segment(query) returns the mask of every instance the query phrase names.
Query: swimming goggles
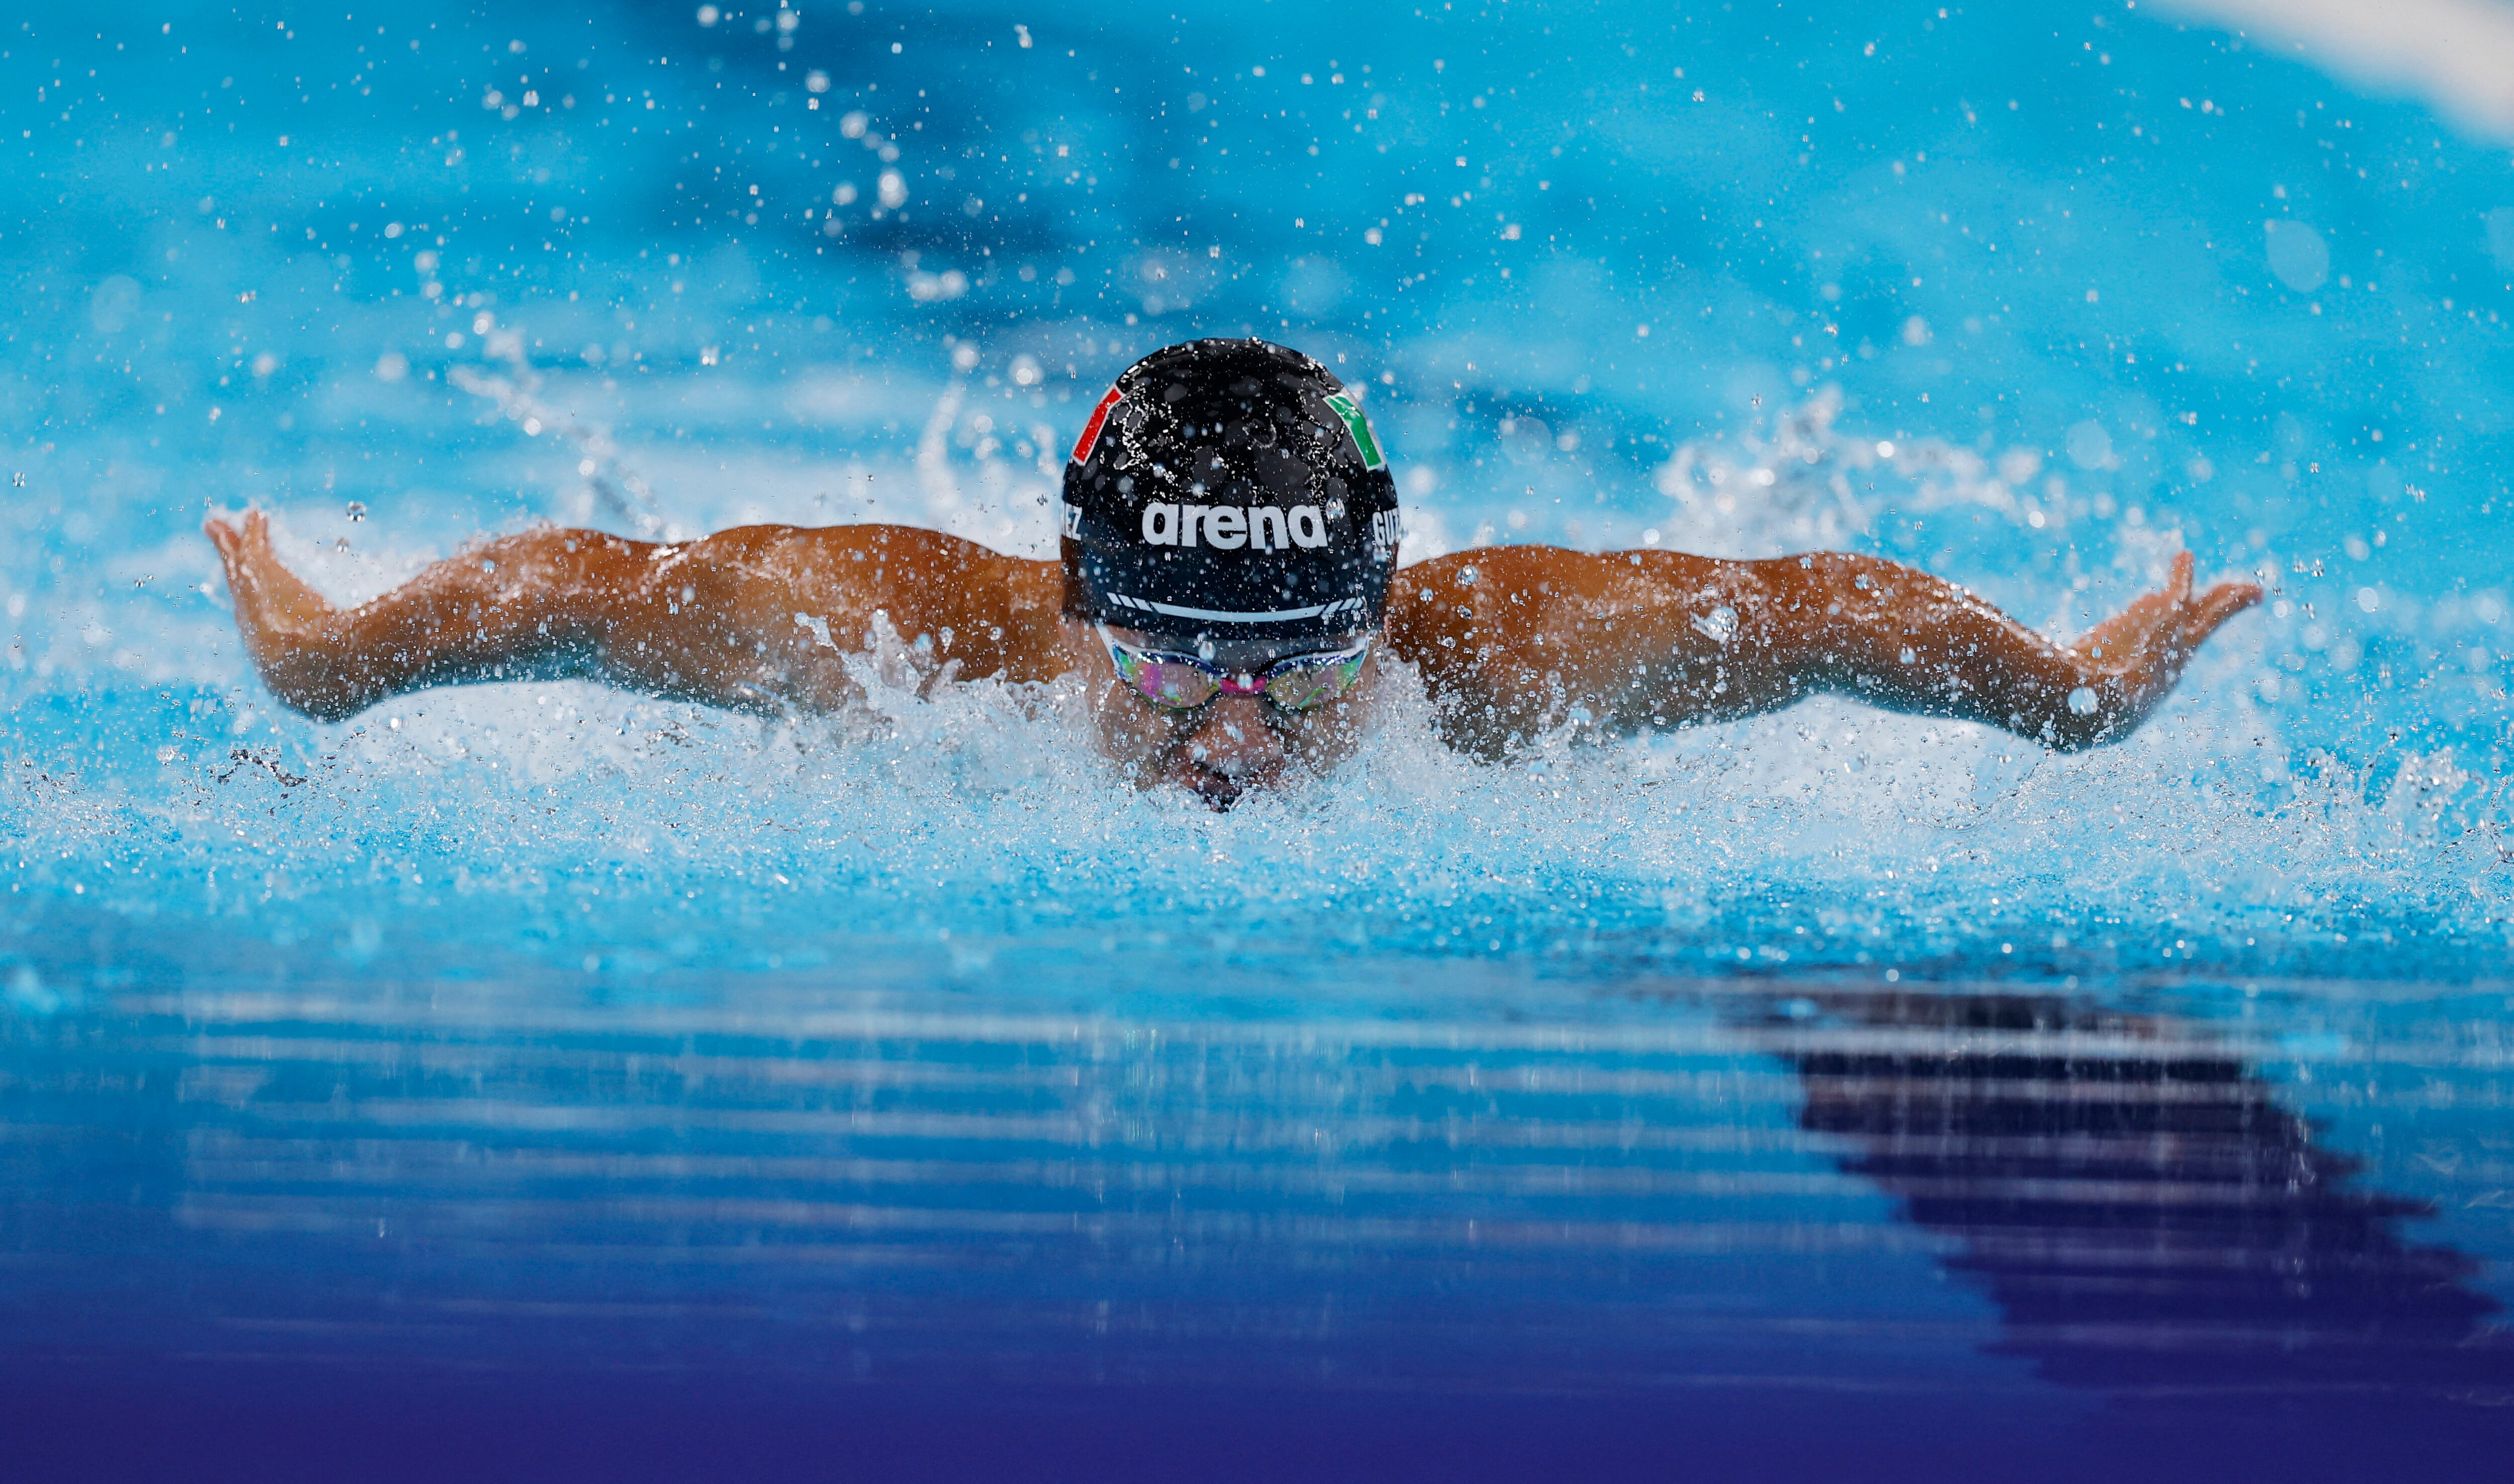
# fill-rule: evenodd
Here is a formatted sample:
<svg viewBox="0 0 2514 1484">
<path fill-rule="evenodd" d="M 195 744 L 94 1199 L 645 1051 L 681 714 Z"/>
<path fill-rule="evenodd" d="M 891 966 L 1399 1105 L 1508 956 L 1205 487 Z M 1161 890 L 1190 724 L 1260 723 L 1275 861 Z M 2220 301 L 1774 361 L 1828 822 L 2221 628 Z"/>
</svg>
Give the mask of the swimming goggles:
<svg viewBox="0 0 2514 1484">
<path fill-rule="evenodd" d="M 1365 636 L 1348 649 L 1293 656 L 1278 660 L 1255 674 L 1233 674 L 1196 656 L 1135 649 L 1112 637 L 1104 626 L 1098 629 L 1120 680 L 1148 703 L 1166 710 L 1185 712 L 1199 708 L 1221 695 L 1261 696 L 1284 711 L 1303 712 L 1345 695 L 1356 683 L 1373 641 Z"/>
</svg>

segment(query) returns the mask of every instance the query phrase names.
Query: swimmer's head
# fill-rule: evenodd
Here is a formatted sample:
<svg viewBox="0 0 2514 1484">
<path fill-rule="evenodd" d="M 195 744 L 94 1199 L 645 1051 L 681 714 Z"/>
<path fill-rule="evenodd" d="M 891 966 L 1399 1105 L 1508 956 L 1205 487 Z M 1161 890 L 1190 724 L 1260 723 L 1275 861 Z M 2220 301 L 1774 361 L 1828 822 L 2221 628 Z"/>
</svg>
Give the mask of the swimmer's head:
<svg viewBox="0 0 2514 1484">
<path fill-rule="evenodd" d="M 1317 361 L 1267 341 L 1213 340 L 1167 347 L 1131 366 L 1099 402 L 1080 433 L 1066 470 L 1063 511 L 1064 614 L 1079 644 L 1110 665 L 1095 703 L 1102 748 L 1146 783 L 1177 784 L 1220 810 L 1292 773 L 1333 767 L 1358 745 L 1375 686 L 1375 646 L 1398 546 L 1395 481 L 1357 399 Z M 1170 674 L 1181 689 L 1173 696 L 1154 671 Z"/>
<path fill-rule="evenodd" d="M 1322 365 L 1297 351 L 1253 339 L 1196 341 L 1156 351 L 1123 372 L 1090 415 L 1066 468 L 1062 511 L 1066 618 L 1119 626 L 1186 648 L 1247 641 L 1291 651 L 1379 626 L 1397 551 L 1396 483 L 1357 398 Z"/>
</svg>

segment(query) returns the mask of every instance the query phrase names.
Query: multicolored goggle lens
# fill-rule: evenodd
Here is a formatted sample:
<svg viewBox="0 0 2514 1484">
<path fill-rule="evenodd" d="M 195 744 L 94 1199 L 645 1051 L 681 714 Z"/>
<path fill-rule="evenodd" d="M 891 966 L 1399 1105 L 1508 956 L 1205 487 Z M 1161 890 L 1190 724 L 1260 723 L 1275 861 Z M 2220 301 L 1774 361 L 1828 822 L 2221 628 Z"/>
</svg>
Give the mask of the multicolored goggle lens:
<svg viewBox="0 0 2514 1484">
<path fill-rule="evenodd" d="M 1283 658 L 1254 674 L 1235 675 L 1196 656 L 1135 649 L 1111 637 L 1104 628 L 1101 633 L 1119 678 L 1147 702 L 1164 709 L 1189 712 L 1223 695 L 1257 695 L 1285 711 L 1305 711 L 1345 695 L 1358 680 L 1372 641 L 1365 637 L 1348 649 Z"/>
</svg>

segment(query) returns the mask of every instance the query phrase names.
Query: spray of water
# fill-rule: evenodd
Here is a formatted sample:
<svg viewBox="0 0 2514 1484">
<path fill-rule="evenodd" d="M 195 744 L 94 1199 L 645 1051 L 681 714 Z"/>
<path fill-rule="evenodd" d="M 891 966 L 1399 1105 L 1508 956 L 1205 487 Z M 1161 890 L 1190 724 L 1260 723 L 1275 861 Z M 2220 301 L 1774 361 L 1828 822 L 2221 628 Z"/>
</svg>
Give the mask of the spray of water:
<svg viewBox="0 0 2514 1484">
<path fill-rule="evenodd" d="M 1437 744 L 1420 688 L 1399 672 L 1383 730 L 1353 764 L 1216 818 L 1181 795 L 1132 790 L 1090 751 L 1072 686 L 932 685 L 894 639 L 853 662 L 867 700 L 847 716 L 761 721 L 564 682 L 530 681 L 418 694 L 327 728 L 280 712 L 243 672 L 222 612 L 195 596 L 176 640 L 117 669 L 56 619 L 45 668 L 20 670 L 1 832 L 12 892 L 170 924 L 204 918 L 366 962 L 455 933 L 601 976 L 670 964 L 839 961 L 883 942 L 976 973 L 1005 961 L 1115 965 L 1097 986 L 1251 965 L 1318 993 L 1365 993 L 1387 957 L 1521 957 L 1566 973 L 1809 971 L 1940 963 L 2056 978 L 2209 968 L 2232 979 L 2480 960 L 2502 950 L 2508 898 L 2505 782 L 2457 761 L 2456 747 L 2389 740 L 2361 755 L 2259 682 L 2308 620 L 2268 615 L 2211 646 L 2164 715 L 2126 745 L 2066 758 L 1991 730 L 1821 701 L 1749 722 L 1620 740 L 1564 732 L 1507 764 L 1471 763 Z M 2091 512 L 1971 451 L 1843 432 L 1837 403 L 1820 396 L 1741 441 L 1680 445 L 1656 471 L 1658 541 L 1741 554 L 1868 541 L 1894 519 L 1992 521 L 2020 538 Z M 1018 549 L 1047 544 L 1039 462 L 1005 450 L 958 379 L 938 389 L 909 459 L 845 465 L 864 490 L 837 515 L 944 525 Z M 704 489 L 655 496 L 596 420 L 513 365 L 458 381 L 504 421 L 566 432 L 610 518 L 642 533 L 714 523 Z M 431 549 L 319 539 L 330 512 L 284 506 L 280 548 L 320 585 L 350 601 L 416 571 Z M 2174 547 L 2169 535 L 2123 527 L 2103 595 L 2130 590 Z M 828 470 L 801 469 L 743 501 L 826 519 Z M 1427 524 L 1474 505 L 1451 494 Z"/>
</svg>

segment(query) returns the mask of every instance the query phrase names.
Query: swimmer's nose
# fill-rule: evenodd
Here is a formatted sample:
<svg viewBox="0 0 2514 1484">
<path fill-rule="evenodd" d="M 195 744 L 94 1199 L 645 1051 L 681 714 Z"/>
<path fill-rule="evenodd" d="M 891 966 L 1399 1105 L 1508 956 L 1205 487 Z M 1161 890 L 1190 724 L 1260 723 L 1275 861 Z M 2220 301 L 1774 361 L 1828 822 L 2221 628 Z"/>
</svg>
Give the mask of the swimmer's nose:
<svg viewBox="0 0 2514 1484">
<path fill-rule="evenodd" d="M 1226 696 L 1214 701 L 1187 740 L 1190 753 L 1213 770 L 1230 777 L 1246 778 L 1281 767 L 1289 758 L 1280 739 L 1267 722 L 1260 702 L 1252 696 Z"/>
</svg>

